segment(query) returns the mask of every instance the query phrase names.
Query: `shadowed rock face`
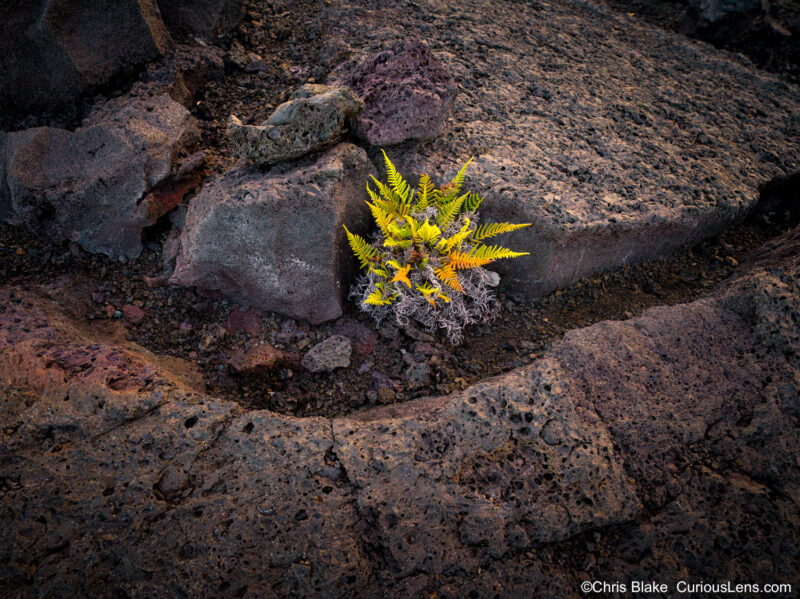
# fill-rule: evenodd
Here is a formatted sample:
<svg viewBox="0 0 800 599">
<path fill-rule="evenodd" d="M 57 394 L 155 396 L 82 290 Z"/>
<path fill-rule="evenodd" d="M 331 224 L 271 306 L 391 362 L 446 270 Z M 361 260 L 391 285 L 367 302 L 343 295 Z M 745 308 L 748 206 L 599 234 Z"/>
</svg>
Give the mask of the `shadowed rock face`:
<svg viewBox="0 0 800 599">
<path fill-rule="evenodd" d="M 336 70 L 345 70 L 401 39 L 424 38 L 432 53 L 459 84 L 450 122 L 437 140 L 387 150 L 390 157 L 412 179 L 424 171 L 446 182 L 471 155 L 477 157 L 469 169 L 467 185 L 487 196 L 482 208 L 490 219 L 534 224 L 505 238 L 509 247 L 530 252 L 530 256 L 500 264 L 506 287 L 536 296 L 599 270 L 665 255 L 719 232 L 756 204 L 759 184 L 800 169 L 800 102 L 797 89 L 705 45 L 647 26 L 598 6 L 568 3 L 462 1 L 416 2 L 412 8 L 349 0 L 326 7 L 332 38 L 351 45 L 355 56 Z"/>
<path fill-rule="evenodd" d="M 142 230 L 165 212 L 166 208 L 151 203 L 146 195 L 153 188 L 169 179 L 179 154 L 194 139 L 196 132 L 193 118 L 184 107 L 164 94 L 155 96 L 124 96 L 101 105 L 74 131 L 45 127 L 0 135 L 0 216 L 16 226 L 24 226 L 58 241 L 69 240 L 78 242 L 86 251 L 133 259 L 140 254 Z"/>
<path fill-rule="evenodd" d="M 384 146 L 397 144 L 405 141 L 433 139 L 440 134 L 451 107 L 457 88 L 454 80 L 424 44 L 415 38 L 396 43 L 389 49 L 371 56 L 358 65 L 342 68 L 334 75 L 334 79 L 353 89 L 365 103 L 365 110 L 353 120 L 353 132 L 373 146 Z"/>
<path fill-rule="evenodd" d="M 69 104 L 83 93 L 168 52 L 172 41 L 162 21 L 155 0 L 126 0 L 110 2 L 106 0 L 41 0 L 32 2 L 13 0 L 0 8 L 0 112 L 48 109 Z"/>
<path fill-rule="evenodd" d="M 275 311 L 316 324 L 342 315 L 343 284 L 352 272 L 353 262 L 342 224 L 363 232 L 368 222 L 364 182 L 373 169 L 364 151 L 350 144 L 340 144 L 311 164 L 290 165 L 264 173 L 244 165 L 228 172 L 206 185 L 190 204 L 180 242 L 180 250 L 171 283 L 220 291 L 244 304 Z"/>
<path fill-rule="evenodd" d="M 195 34 L 212 37 L 230 30 L 237 25 L 244 13 L 242 0 L 203 0 L 199 2 L 195 0 L 156 0 L 163 20 L 170 32 L 177 36 L 184 36 Z"/>
<path fill-rule="evenodd" d="M 603 323 L 570 333 L 539 361 L 447 397 L 429 398 L 336 419 L 297 419 L 240 407 L 188 390 L 170 369 L 139 348 L 89 333 L 62 310 L 75 311 L 68 288 L 0 289 L 0 419 L 0 503 L 3 588 L 16 596 L 109 596 L 114 595 L 261 597 L 267 588 L 274 595 L 351 597 L 394 596 L 537 593 L 549 597 L 577 597 L 580 580 L 654 576 L 666 580 L 750 579 L 797 580 L 800 519 L 798 452 L 800 365 L 796 323 L 800 317 L 800 234 L 796 232 L 779 240 L 716 295 L 690 304 L 653 309 L 630 321 Z"/>
</svg>

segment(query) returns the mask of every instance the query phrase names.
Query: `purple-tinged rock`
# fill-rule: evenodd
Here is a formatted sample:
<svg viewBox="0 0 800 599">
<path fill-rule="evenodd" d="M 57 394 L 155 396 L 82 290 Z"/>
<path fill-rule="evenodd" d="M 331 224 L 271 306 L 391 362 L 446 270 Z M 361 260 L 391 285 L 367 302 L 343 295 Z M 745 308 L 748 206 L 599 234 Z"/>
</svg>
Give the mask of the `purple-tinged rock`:
<svg viewBox="0 0 800 599">
<path fill-rule="evenodd" d="M 355 134 L 374 146 L 392 145 L 414 139 L 423 140 L 436 138 L 442 129 L 458 89 L 453 78 L 422 42 L 413 38 L 397 43 L 387 50 L 377 53 L 352 69 L 337 73 L 335 77 L 355 91 L 365 104 L 365 109 L 353 122 L 352 128 Z"/>
</svg>

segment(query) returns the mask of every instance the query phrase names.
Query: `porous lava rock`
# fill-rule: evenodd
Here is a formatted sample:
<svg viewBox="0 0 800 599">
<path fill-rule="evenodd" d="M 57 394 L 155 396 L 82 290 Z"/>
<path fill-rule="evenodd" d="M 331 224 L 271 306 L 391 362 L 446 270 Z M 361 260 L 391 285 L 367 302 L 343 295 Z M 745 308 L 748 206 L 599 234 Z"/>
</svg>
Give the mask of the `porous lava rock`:
<svg viewBox="0 0 800 599">
<path fill-rule="evenodd" d="M 47 127 L 42 127 L 0 135 L 0 215 L 11 224 L 27 227 L 56 241 L 70 240 L 78 243 L 87 251 L 128 259 L 137 257 L 141 251 L 142 230 L 175 205 L 175 201 L 164 203 L 146 194 L 161 184 L 167 182 L 178 167 L 180 153 L 193 142 L 197 134 L 194 119 L 186 109 L 165 94 L 151 96 L 130 94 L 99 104 L 76 131 Z"/>
<path fill-rule="evenodd" d="M 714 295 L 689 304 L 656 308 L 626 322 L 607 322 L 570 333 L 538 361 L 444 397 L 432 397 L 335 418 L 294 418 L 242 407 L 190 390 L 156 357 L 128 342 L 124 348 L 64 312 L 64 293 L 58 288 L 0 287 L 0 419 L 0 499 L 3 589 L 13 596 L 100 596 L 104 594 L 257 597 L 266 589 L 293 596 L 523 595 L 578 597 L 581 580 L 712 580 L 716 577 L 796 581 L 800 522 L 798 518 L 800 349 L 789 327 L 800 310 L 800 296 L 786 282 L 800 275 L 800 232 L 783 238 Z"/>
<path fill-rule="evenodd" d="M 60 108 L 75 101 L 80 95 L 121 75 L 126 75 L 147 62 L 168 53 L 172 45 L 172 40 L 162 21 L 155 0 L 123 0 L 112 2 L 101 0 L 49 0 L 25 1 L 13 0 L 0 6 L 0 112 L 7 113 Z"/>
<path fill-rule="evenodd" d="M 355 116 L 363 107 L 363 103 L 347 88 L 308 84 L 300 87 L 290 101 L 280 105 L 262 125 L 245 125 L 235 116 L 230 117 L 228 134 L 233 153 L 257 165 L 266 166 L 285 160 L 302 157 L 312 151 L 332 145 L 341 140 L 345 133 L 347 119 Z"/>
<path fill-rule="evenodd" d="M 243 304 L 318 323 L 336 318 L 342 314 L 342 300 L 354 266 L 343 226 L 364 232 L 369 223 L 364 182 L 373 169 L 364 151 L 351 144 L 339 144 L 314 161 L 272 169 L 266 173 L 245 165 L 234 168 L 206 184 L 190 204 L 179 242 L 180 248 L 170 283 L 219 291 Z"/>
<path fill-rule="evenodd" d="M 441 133 L 457 90 L 455 81 L 424 43 L 417 39 L 405 39 L 365 59 L 360 64 L 344 66 L 336 72 L 333 79 L 352 88 L 365 103 L 365 110 L 353 120 L 353 132 L 373 146 L 385 146 L 397 144 L 405 141 L 433 139 Z"/>
<path fill-rule="evenodd" d="M 506 245 L 531 255 L 496 264 L 507 290 L 535 297 L 604 269 L 665 256 L 720 232 L 755 206 L 762 183 L 800 170 L 800 99 L 796 87 L 714 48 L 650 26 L 598 4 L 443 0 L 418 4 L 419 10 L 403 6 L 377 5 L 366 0 L 345 0 L 325 6 L 325 20 L 330 24 L 330 44 L 348 43 L 354 65 L 403 40 L 415 37 L 426 40 L 435 56 L 459 84 L 453 107 L 454 123 L 433 140 L 386 150 L 391 160 L 413 183 L 422 172 L 445 184 L 470 157 L 474 157 L 465 185 L 483 195 L 482 216 L 487 221 L 532 222 L 531 226 L 503 237 Z M 368 116 L 370 99 L 355 87 L 367 106 L 361 118 Z"/>
</svg>

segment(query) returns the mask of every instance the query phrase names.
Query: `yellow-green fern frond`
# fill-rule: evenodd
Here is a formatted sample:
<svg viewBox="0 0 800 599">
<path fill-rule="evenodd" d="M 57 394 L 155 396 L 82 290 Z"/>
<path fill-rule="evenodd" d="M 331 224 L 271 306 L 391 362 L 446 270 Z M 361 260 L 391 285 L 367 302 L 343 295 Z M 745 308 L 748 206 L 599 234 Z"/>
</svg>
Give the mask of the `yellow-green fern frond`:
<svg viewBox="0 0 800 599">
<path fill-rule="evenodd" d="M 449 238 L 444 238 L 435 246 L 441 253 L 449 253 L 454 248 L 460 247 L 461 243 L 474 232 L 469 229 L 470 222 L 469 219 L 465 219 L 465 223 L 462 227 L 460 231 Z"/>
<path fill-rule="evenodd" d="M 467 170 L 470 164 L 474 160 L 471 157 L 458 172 L 449 185 L 451 194 L 457 194 L 460 190 L 464 180 Z"/>
<path fill-rule="evenodd" d="M 418 227 L 413 236 L 427 243 L 432 244 L 441 236 L 441 229 L 435 225 L 431 225 L 426 217 L 426 219 L 423 224 Z"/>
<path fill-rule="evenodd" d="M 371 293 L 364 302 L 364 304 L 377 305 L 375 306 L 387 305 L 391 304 L 394 300 L 396 296 L 392 295 L 392 296 L 385 297 L 381 291 L 377 289 Z"/>
<path fill-rule="evenodd" d="M 372 179 L 379 191 L 382 201 L 377 201 L 375 195 L 371 194 L 371 198 L 383 208 L 391 215 L 406 216 L 410 211 L 410 206 L 406 204 L 403 198 L 398 194 L 393 189 L 372 176 Z"/>
<path fill-rule="evenodd" d="M 344 226 L 347 235 L 349 244 L 360 263 L 361 268 L 366 268 L 370 263 L 378 260 L 378 250 L 366 242 L 361 236 L 352 233 Z"/>
<path fill-rule="evenodd" d="M 465 202 L 464 201 L 463 211 L 467 213 L 475 213 L 479 207 L 483 200 L 477 193 L 471 192 L 470 193 Z"/>
<path fill-rule="evenodd" d="M 437 224 L 443 229 L 450 225 L 458 214 L 465 200 L 469 194 L 468 193 L 452 200 L 440 208 L 437 218 Z"/>
<path fill-rule="evenodd" d="M 416 205 L 415 209 L 419 212 L 426 210 L 431 205 L 434 200 L 434 192 L 435 188 L 428 175 L 424 174 L 420 176 Z"/>
<path fill-rule="evenodd" d="M 390 186 L 400 197 L 404 202 L 408 202 L 410 187 L 398 172 L 386 154 L 385 151 L 381 150 L 384 156 L 387 173 L 387 177 Z"/>
<path fill-rule="evenodd" d="M 450 254 L 449 257 L 449 266 L 455 269 L 461 270 L 480 267 L 490 263 L 493 259 L 480 256 L 476 256 L 471 253 L 457 251 Z"/>
<path fill-rule="evenodd" d="M 500 246 L 483 246 L 483 245 L 473 249 L 470 253 L 470 255 L 477 258 L 492 260 L 508 258 L 514 258 L 530 254 L 527 252 L 516 252 Z"/>
<path fill-rule="evenodd" d="M 506 222 L 502 223 L 489 223 L 481 225 L 470 237 L 472 241 L 480 241 L 500 234 L 514 231 L 531 225 L 531 223 L 514 224 Z"/>
<path fill-rule="evenodd" d="M 368 272 L 372 272 L 383 278 L 388 278 L 389 274 L 389 273 L 386 269 L 378 267 L 371 265 Z"/>
<path fill-rule="evenodd" d="M 389 227 L 392 222 L 392 219 L 389 213 L 381 206 L 377 203 L 372 203 L 366 202 L 372 214 L 384 237 L 390 237 Z"/>
</svg>

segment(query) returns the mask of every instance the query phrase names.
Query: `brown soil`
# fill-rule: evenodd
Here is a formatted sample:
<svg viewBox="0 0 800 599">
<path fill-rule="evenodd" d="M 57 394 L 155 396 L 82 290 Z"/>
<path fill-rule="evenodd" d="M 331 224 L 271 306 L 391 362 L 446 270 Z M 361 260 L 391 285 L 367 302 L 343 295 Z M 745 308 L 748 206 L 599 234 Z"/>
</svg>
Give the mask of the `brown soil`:
<svg viewBox="0 0 800 599">
<path fill-rule="evenodd" d="M 415 339 L 391 326 L 382 326 L 373 351 L 365 355 L 354 354 L 350 368 L 314 375 L 298 366 L 283 368 L 264 376 L 238 376 L 227 363 L 236 350 L 262 340 L 299 355 L 349 321 L 357 321 L 372 332 L 377 326 L 351 304 L 341 320 L 315 327 L 270 313 L 260 315 L 261 329 L 257 335 L 225 329 L 231 311 L 239 308 L 230 302 L 202 296 L 191 290 L 161 286 L 148 287 L 144 278 L 156 276 L 161 270 L 160 244 L 150 242 L 141 258 L 125 265 L 82 252 L 75 244 L 52 245 L 4 224 L 0 229 L 0 261 L 4 266 L 1 282 L 45 282 L 64 275 L 86 278 L 87 321 L 125 321 L 122 307 L 137 304 L 146 314 L 138 325 L 127 323 L 131 339 L 155 353 L 197 362 L 210 393 L 235 400 L 247 408 L 265 408 L 296 416 L 337 415 L 373 405 L 398 402 L 425 395 L 446 394 L 483 379 L 531 362 L 567 331 L 605 320 L 630 318 L 653 306 L 689 302 L 706 294 L 735 271 L 754 249 L 797 224 L 799 214 L 784 207 L 751 217 L 713 239 L 664 260 L 630 265 L 592 277 L 533 301 L 519 299 L 500 293 L 500 311 L 495 321 L 467 329 L 463 343 L 455 348 L 442 339 L 411 331 Z M 428 365 L 430 380 L 415 386 L 410 379 L 413 365 Z"/>
</svg>

